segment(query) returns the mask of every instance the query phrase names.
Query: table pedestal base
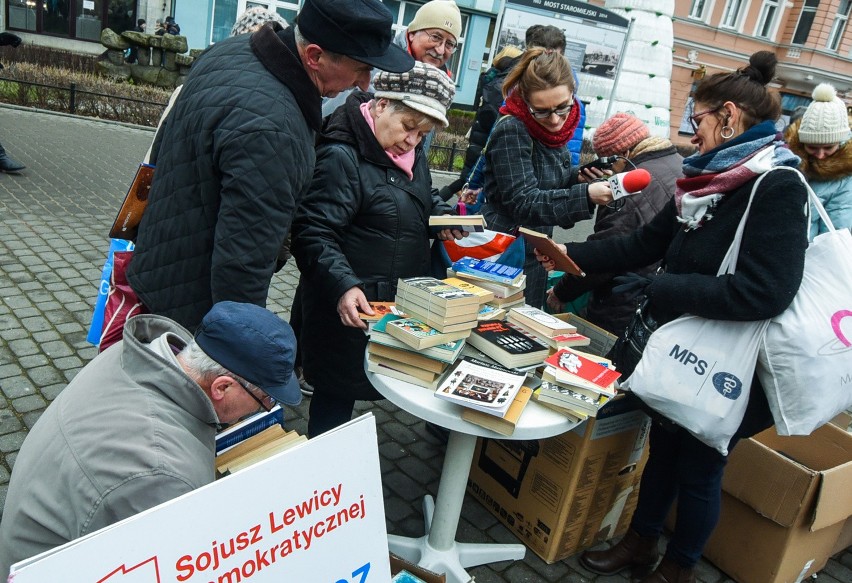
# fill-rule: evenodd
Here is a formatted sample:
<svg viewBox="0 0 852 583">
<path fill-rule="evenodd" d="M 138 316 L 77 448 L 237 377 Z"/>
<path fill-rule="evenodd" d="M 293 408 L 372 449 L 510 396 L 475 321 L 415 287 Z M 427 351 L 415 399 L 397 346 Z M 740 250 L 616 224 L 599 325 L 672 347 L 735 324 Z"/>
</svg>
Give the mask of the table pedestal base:
<svg viewBox="0 0 852 583">
<path fill-rule="evenodd" d="M 473 543 L 461 543 L 453 541 L 447 550 L 437 550 L 429 544 L 429 538 L 435 506 L 433 498 L 427 494 L 423 501 L 423 508 L 425 532 L 423 537 L 414 538 L 388 534 L 389 547 L 390 551 L 411 562 L 437 573 L 446 573 L 448 583 L 468 583 L 472 580 L 465 568 L 499 561 L 524 559 L 526 548 L 523 544 Z"/>
</svg>

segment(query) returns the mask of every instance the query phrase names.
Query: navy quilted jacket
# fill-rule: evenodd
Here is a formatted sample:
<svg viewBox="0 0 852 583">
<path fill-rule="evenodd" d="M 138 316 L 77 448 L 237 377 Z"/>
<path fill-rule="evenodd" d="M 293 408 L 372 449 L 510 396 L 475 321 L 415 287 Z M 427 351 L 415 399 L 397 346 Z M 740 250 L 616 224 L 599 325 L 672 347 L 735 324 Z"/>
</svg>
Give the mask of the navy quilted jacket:
<svg viewBox="0 0 852 583">
<path fill-rule="evenodd" d="M 309 184 L 315 164 L 314 138 L 321 125 L 320 94 L 307 76 L 298 57 L 292 29 L 275 31 L 269 26 L 252 35 L 242 35 L 219 42 L 204 53 L 193 66 L 163 130 L 149 203 L 140 226 L 135 254 L 127 273 L 131 286 L 151 312 L 164 315 L 193 331 L 214 302 L 229 300 L 265 305 L 278 253 L 290 227 L 296 206 Z"/>
</svg>

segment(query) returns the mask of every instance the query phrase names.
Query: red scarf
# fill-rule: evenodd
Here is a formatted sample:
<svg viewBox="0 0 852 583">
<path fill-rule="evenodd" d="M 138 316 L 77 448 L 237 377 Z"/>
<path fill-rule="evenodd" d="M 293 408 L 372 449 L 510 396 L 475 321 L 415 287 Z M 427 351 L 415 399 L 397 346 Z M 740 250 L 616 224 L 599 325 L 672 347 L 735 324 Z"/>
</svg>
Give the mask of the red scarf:
<svg viewBox="0 0 852 583">
<path fill-rule="evenodd" d="M 580 117 L 580 105 L 575 96 L 574 104 L 562 128 L 556 132 L 548 131 L 533 117 L 526 102 L 522 99 L 517 91 L 512 91 L 506 100 L 505 104 L 500 108 L 500 113 L 504 115 L 511 115 L 522 121 L 530 135 L 547 147 L 552 148 L 564 147 L 573 136 L 578 125 Z"/>
</svg>

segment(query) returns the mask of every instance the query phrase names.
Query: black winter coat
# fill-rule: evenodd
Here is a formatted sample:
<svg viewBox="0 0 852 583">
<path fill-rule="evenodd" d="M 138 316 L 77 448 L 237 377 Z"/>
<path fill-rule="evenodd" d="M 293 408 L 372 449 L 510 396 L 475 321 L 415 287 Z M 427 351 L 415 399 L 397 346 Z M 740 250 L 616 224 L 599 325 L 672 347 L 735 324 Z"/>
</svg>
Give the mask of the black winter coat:
<svg viewBox="0 0 852 583">
<path fill-rule="evenodd" d="M 637 194 L 625 198 L 623 204 L 617 210 L 607 206 L 597 206 L 596 220 L 593 234 L 587 240 L 595 240 L 627 235 L 647 223 L 660 212 L 674 195 L 676 180 L 682 176 L 682 158 L 673 145 L 664 149 L 640 154 L 631 160 L 639 168 L 647 170 L 652 178 L 650 185 Z M 557 298 L 564 302 L 570 301 L 589 291 L 593 292 L 582 317 L 618 336 L 623 332 L 633 317 L 637 293 L 612 294 L 612 280 L 619 272 L 610 273 L 590 274 L 582 278 L 569 275 L 564 276 L 553 288 Z M 634 271 L 641 275 L 651 275 L 659 265 L 659 261 Z"/>
<path fill-rule="evenodd" d="M 356 91 L 326 120 L 317 151 L 317 165 L 311 186 L 296 215 L 293 226 L 293 253 L 301 274 L 302 302 L 301 351 L 305 375 L 317 390 L 361 400 L 381 398 L 366 378 L 363 363 L 367 338 L 362 330 L 343 326 L 336 309 L 339 298 L 352 287 L 360 287 L 369 301 L 394 301 L 397 279 L 429 274 L 430 263 L 428 219 L 430 215 L 447 214 L 451 208 L 432 193 L 430 174 L 424 154 L 418 145 L 412 180 L 390 160 L 379 144 L 359 109 L 360 104 L 371 99 L 371 94 Z"/>
<path fill-rule="evenodd" d="M 320 94 L 303 69 L 297 53 L 292 29 L 275 31 L 267 26 L 252 34 L 229 38 L 212 46 L 196 61 L 164 126 L 149 203 L 140 225 L 135 254 L 128 270 L 130 284 L 150 311 L 171 318 L 192 331 L 215 302 L 229 300 L 265 305 L 278 252 L 288 232 L 295 209 L 309 183 L 315 163 L 314 132 L 321 128 Z"/>
</svg>

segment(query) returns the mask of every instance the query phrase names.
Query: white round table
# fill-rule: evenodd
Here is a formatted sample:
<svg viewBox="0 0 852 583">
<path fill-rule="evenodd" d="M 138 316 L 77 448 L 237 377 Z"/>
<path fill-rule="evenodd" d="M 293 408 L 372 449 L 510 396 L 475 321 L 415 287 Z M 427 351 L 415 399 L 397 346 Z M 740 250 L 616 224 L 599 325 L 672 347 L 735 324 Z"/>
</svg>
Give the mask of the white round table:
<svg viewBox="0 0 852 583">
<path fill-rule="evenodd" d="M 434 391 L 402 381 L 367 371 L 367 377 L 382 396 L 400 408 L 427 421 L 446 428 L 450 431 L 436 500 L 426 494 L 423 503 L 425 534 L 417 538 L 394 535 L 388 536 L 390 550 L 405 559 L 438 573 L 446 573 L 449 583 L 468 583 L 471 579 L 465 568 L 498 561 L 523 559 L 527 548 L 522 544 L 472 543 L 455 542 L 455 538 L 477 437 L 518 440 L 540 439 L 564 433 L 577 425 L 566 417 L 533 401 L 526 406 L 512 436 L 506 436 L 466 421 L 460 417 L 464 407 L 435 397 Z"/>
</svg>

